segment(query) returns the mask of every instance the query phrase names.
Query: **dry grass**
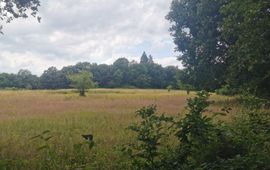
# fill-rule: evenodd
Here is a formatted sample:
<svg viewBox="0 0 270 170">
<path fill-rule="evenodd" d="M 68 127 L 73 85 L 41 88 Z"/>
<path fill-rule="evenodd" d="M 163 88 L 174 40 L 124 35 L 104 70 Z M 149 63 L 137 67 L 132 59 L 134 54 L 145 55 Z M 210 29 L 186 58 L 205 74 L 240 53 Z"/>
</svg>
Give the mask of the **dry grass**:
<svg viewBox="0 0 270 170">
<path fill-rule="evenodd" d="M 88 92 L 86 97 L 79 97 L 75 92 L 62 90 L 52 91 L 0 91 L 0 158 L 3 157 L 12 159 L 19 158 L 25 158 L 28 160 L 34 160 L 37 153 L 36 149 L 39 144 L 28 139 L 45 130 L 51 130 L 53 137 L 52 142 L 58 151 L 68 152 L 74 143 L 82 142 L 81 134 L 88 133 L 93 133 L 96 144 L 97 160 L 102 163 L 102 167 L 111 169 L 113 162 L 119 158 L 114 148 L 131 140 L 132 134 L 125 129 L 130 123 L 136 120 L 134 112 L 141 107 L 153 104 L 157 105 L 159 112 L 165 112 L 171 115 L 176 115 L 184 112 L 187 98 L 194 96 L 194 94 L 187 96 L 185 92 L 181 91 L 151 90 L 95 89 Z M 212 99 L 219 102 L 211 108 L 216 111 L 220 106 L 227 104 L 234 106 L 233 99 L 213 95 Z"/>
<path fill-rule="evenodd" d="M 167 112 L 171 114 L 175 114 L 179 112 L 184 108 L 185 102 L 187 97 L 184 92 L 175 91 L 170 93 L 166 91 L 156 90 L 119 90 L 100 89 L 89 91 L 87 97 L 80 97 L 75 93 L 70 92 L 66 93 L 62 91 L 0 91 L 0 116 L 1 120 L 21 117 L 44 116 L 55 116 L 60 114 L 81 112 L 108 113 L 133 113 L 137 109 L 143 106 L 153 104 L 157 105 L 161 112 Z"/>
</svg>

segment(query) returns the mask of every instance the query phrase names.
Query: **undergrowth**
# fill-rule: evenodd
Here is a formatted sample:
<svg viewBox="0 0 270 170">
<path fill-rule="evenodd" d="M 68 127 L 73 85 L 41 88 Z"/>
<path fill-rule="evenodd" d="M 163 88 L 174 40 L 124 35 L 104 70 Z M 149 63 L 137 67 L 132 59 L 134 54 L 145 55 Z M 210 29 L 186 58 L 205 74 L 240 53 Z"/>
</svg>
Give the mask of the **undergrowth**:
<svg viewBox="0 0 270 170">
<path fill-rule="evenodd" d="M 219 121 L 214 121 L 215 116 L 223 115 L 231 109 L 224 108 L 222 113 L 214 113 L 210 116 L 204 116 L 210 104 L 209 99 L 209 94 L 203 91 L 198 93 L 196 97 L 192 99 L 188 99 L 188 104 L 187 106 L 188 112 L 184 118 L 180 119 L 173 117 L 158 116 L 155 105 L 140 109 L 136 114 L 142 119 L 138 124 L 134 124 L 128 128 L 136 134 L 135 142 L 124 146 L 123 152 L 129 156 L 133 169 L 139 169 L 154 170 L 161 169 L 168 170 L 173 169 L 188 170 L 192 170 L 196 169 L 201 170 L 222 170 L 226 169 L 249 170 L 256 170 L 254 169 L 266 170 L 270 169 L 270 112 L 264 109 L 265 105 L 265 101 L 259 99 L 254 97 L 243 97 L 241 101 L 244 107 L 240 114 L 231 122 L 227 123 Z M 176 144 L 168 146 L 160 141 L 172 138 L 176 138 Z"/>
</svg>

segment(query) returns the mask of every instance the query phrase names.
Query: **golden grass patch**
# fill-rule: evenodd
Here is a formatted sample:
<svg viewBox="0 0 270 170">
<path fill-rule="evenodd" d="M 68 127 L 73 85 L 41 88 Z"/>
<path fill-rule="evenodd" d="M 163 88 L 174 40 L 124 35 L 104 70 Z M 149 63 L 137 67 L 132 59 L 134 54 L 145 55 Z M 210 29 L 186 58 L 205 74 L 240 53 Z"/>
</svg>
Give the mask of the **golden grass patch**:
<svg viewBox="0 0 270 170">
<path fill-rule="evenodd" d="M 51 141 L 54 146 L 60 152 L 68 152 L 75 143 L 82 142 L 81 134 L 93 133 L 96 144 L 95 150 L 99 153 L 96 159 L 107 164 L 109 168 L 118 157 L 114 147 L 126 143 L 132 139 L 132 134 L 125 128 L 136 119 L 134 112 L 140 108 L 152 104 L 157 105 L 158 112 L 175 116 L 179 113 L 184 113 L 187 98 L 193 97 L 194 93 L 188 95 L 183 91 L 152 90 L 122 89 L 94 89 L 88 91 L 86 97 L 79 97 L 78 94 L 71 90 L 59 90 L 53 91 L 49 90 L 27 91 L 0 91 L 0 155 L 9 159 L 21 158 L 30 160 L 34 159 L 37 153 L 36 149 L 40 144 L 39 142 L 30 140 L 30 138 L 46 130 L 50 130 L 53 137 Z M 233 98 L 222 97 L 214 95 L 210 98 L 218 102 L 210 108 L 217 112 L 221 105 L 229 105 L 234 107 Z"/>
</svg>

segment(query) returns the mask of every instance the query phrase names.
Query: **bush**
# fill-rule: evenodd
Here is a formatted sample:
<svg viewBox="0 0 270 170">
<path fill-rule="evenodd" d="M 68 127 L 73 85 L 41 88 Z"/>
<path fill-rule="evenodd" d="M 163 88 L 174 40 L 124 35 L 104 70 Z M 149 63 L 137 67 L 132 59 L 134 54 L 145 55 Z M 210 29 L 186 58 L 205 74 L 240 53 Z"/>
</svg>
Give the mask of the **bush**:
<svg viewBox="0 0 270 170">
<path fill-rule="evenodd" d="M 142 109 L 137 112 L 140 116 L 142 120 L 139 124 L 132 125 L 130 129 L 136 133 L 136 142 L 126 146 L 125 150 L 130 157 L 134 166 L 138 169 L 182 169 L 186 170 L 200 169 L 204 170 L 213 169 L 270 169 L 269 161 L 270 161 L 270 113 L 261 109 L 261 105 L 256 99 L 246 99 L 250 102 L 249 107 L 245 108 L 234 121 L 227 123 L 214 121 L 214 117 L 219 114 L 214 114 L 210 117 L 204 115 L 210 103 L 208 100 L 209 94 L 203 91 L 198 93 L 196 97 L 192 99 L 188 99 L 188 112 L 183 119 L 162 116 L 157 116 L 155 107 L 151 106 Z M 162 143 L 162 138 L 170 138 L 170 136 L 176 137 L 176 144 L 170 145 L 170 143 Z"/>
<path fill-rule="evenodd" d="M 180 81 L 176 82 L 178 83 L 178 86 L 180 90 L 186 90 L 187 94 L 190 94 L 190 90 L 191 91 L 195 89 L 191 84 L 186 84 Z"/>
<path fill-rule="evenodd" d="M 136 140 L 139 142 L 128 145 L 124 149 L 129 156 L 132 161 L 133 167 L 139 169 L 149 169 L 151 170 L 160 169 L 162 164 L 161 157 L 161 150 L 162 145 L 161 144 L 162 138 L 168 135 L 166 132 L 169 128 L 168 123 L 171 122 L 171 118 L 167 117 L 163 115 L 159 116 L 156 115 L 156 106 L 150 105 L 152 106 L 144 107 L 136 112 L 137 114 L 142 120 L 139 124 L 133 124 L 128 128 L 136 133 Z"/>
<path fill-rule="evenodd" d="M 170 85 L 166 87 L 167 91 L 169 92 L 174 88 L 172 87 L 174 86 Z"/>
<path fill-rule="evenodd" d="M 237 93 L 236 89 L 231 88 L 229 85 L 225 85 L 223 86 L 219 89 L 215 90 L 215 93 L 219 95 L 223 95 L 230 96 L 235 95 Z"/>
</svg>

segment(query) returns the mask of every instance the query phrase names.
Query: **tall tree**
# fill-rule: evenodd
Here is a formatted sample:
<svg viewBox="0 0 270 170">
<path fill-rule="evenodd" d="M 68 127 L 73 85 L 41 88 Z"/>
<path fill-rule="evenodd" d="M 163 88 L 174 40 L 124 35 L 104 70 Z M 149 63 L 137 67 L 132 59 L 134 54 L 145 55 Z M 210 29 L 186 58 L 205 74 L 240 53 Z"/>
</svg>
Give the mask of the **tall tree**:
<svg viewBox="0 0 270 170">
<path fill-rule="evenodd" d="M 131 66 L 130 64 L 129 75 L 129 82 L 131 86 L 134 86 L 140 88 L 147 88 L 151 87 L 151 78 L 149 74 L 148 73 L 147 65 L 145 64 L 132 64 Z"/>
<path fill-rule="evenodd" d="M 91 72 L 93 73 L 93 78 L 95 82 L 97 82 L 99 87 L 104 87 L 102 88 L 106 87 L 104 88 L 112 87 L 110 86 L 111 84 L 111 80 L 113 79 L 113 75 L 112 74 L 113 70 L 111 65 L 102 64 L 98 65 L 97 64 L 93 64 L 91 68 Z"/>
<path fill-rule="evenodd" d="M 164 68 L 160 65 L 153 63 L 148 63 L 148 65 L 146 65 L 147 73 L 147 74 L 150 78 L 150 87 L 153 88 L 165 88 L 167 86 L 166 77 L 166 73 Z"/>
<path fill-rule="evenodd" d="M 128 59 L 124 58 L 120 58 L 116 60 L 113 64 L 114 67 L 123 71 L 126 71 L 128 69 L 129 63 Z"/>
<path fill-rule="evenodd" d="M 149 60 L 147 56 L 146 52 L 143 52 L 143 53 L 140 60 L 140 64 L 146 64 L 150 61 Z"/>
<path fill-rule="evenodd" d="M 219 24 L 222 20 L 222 17 L 219 10 L 223 4 L 223 1 L 211 0 L 173 0 L 172 2 L 170 11 L 167 18 L 172 24 L 170 31 L 176 45 L 176 50 L 182 54 L 178 58 L 186 68 L 190 81 L 197 89 L 214 90 L 224 83 L 224 74 L 226 70 L 227 55 L 226 57 L 227 44 L 222 39 Z"/>
<path fill-rule="evenodd" d="M 181 79 L 180 75 L 184 73 L 177 68 L 179 67 L 172 66 L 168 66 L 166 67 L 165 68 L 165 75 L 166 73 L 165 82 L 167 83 L 166 86 L 167 86 L 171 85 L 173 88 L 177 88 L 177 82 L 180 78 Z"/>
<path fill-rule="evenodd" d="M 113 66 L 113 84 L 114 84 L 113 86 L 119 87 L 124 86 L 128 84 L 128 77 L 129 61 L 125 58 L 120 58 L 118 59 L 114 62 L 112 68 Z"/>
<path fill-rule="evenodd" d="M 148 61 L 149 60 L 148 62 L 151 64 L 155 63 L 154 62 L 152 55 L 149 55 Z"/>
<path fill-rule="evenodd" d="M 224 16 L 224 21 L 221 25 L 223 30 L 222 34 L 230 46 L 229 52 L 230 60 L 228 74 L 228 83 L 234 87 L 238 87 L 243 89 L 248 90 L 257 95 L 270 98 L 270 65 L 270 0 L 245 0 L 244 2 L 241 0 L 229 0 L 225 6 L 223 7 L 221 11 Z"/>
<path fill-rule="evenodd" d="M 1 73 L 0 76 L 0 88 L 5 88 L 9 87 L 9 88 L 13 87 L 17 87 L 17 83 L 16 85 L 17 80 L 17 76 L 14 74 Z"/>
<path fill-rule="evenodd" d="M 22 69 L 17 73 L 16 80 L 16 87 L 21 88 L 31 89 L 35 89 L 39 88 L 39 78 L 37 76 L 33 75 L 32 74 L 29 70 L 26 70 Z"/>
<path fill-rule="evenodd" d="M 45 72 L 41 75 L 40 80 L 40 81 L 42 88 L 47 89 L 55 89 L 68 88 L 69 85 L 68 80 L 65 74 L 61 71 L 57 70 L 57 68 L 55 67 L 51 67 L 44 71 Z"/>
<path fill-rule="evenodd" d="M 0 3 L 0 20 L 4 22 L 9 23 L 14 19 L 21 18 L 26 18 L 30 15 L 37 18 L 39 22 L 41 18 L 38 16 L 37 16 L 38 10 L 39 5 L 40 7 L 40 1 L 38 0 L 1 0 Z M 0 25 L 0 33 L 4 33 L 2 31 L 3 25 Z"/>
</svg>

